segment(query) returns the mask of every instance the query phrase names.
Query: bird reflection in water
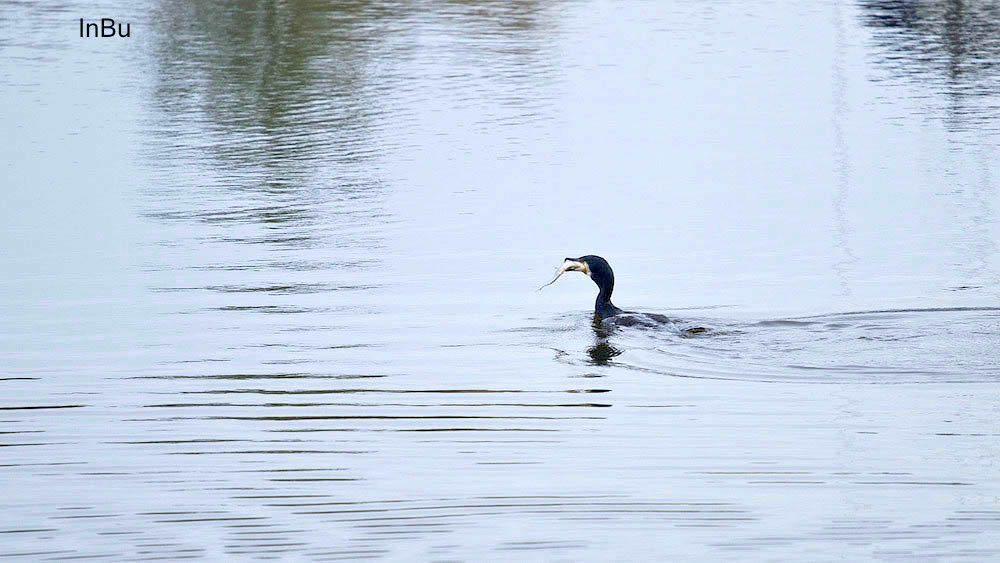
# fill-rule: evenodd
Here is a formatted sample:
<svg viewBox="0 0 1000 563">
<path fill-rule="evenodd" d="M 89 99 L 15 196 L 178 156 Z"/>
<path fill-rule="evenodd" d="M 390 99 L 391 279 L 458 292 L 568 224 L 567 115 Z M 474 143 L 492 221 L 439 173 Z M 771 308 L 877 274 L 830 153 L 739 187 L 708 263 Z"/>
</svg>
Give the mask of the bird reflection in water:
<svg viewBox="0 0 1000 563">
<path fill-rule="evenodd" d="M 593 365 L 608 365 L 613 358 L 622 354 L 623 350 L 617 348 L 609 343 L 609 338 L 613 331 L 613 327 L 603 323 L 600 316 L 595 314 L 592 326 L 595 334 L 595 344 L 587 348 L 587 352 L 590 358 L 589 363 Z"/>
</svg>

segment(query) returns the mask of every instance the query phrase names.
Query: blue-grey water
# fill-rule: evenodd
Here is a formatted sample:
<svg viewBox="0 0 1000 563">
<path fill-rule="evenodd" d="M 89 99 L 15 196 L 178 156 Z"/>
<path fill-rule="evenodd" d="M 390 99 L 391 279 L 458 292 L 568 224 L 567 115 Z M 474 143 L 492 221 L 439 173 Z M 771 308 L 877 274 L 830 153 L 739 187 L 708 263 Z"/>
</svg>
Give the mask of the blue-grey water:
<svg viewBox="0 0 1000 563">
<path fill-rule="evenodd" d="M 0 4 L 0 553 L 3 560 L 242 558 L 435 560 L 991 560 L 1000 557 L 1000 11 L 995 2 L 826 1 L 820 2 L 361 1 L 71 2 Z M 538 292 L 566 256 L 601 254 L 615 267 L 617 306 L 662 314 L 708 332 L 592 325 L 593 283 L 574 273 Z M 79 18 L 130 23 L 130 38 L 79 38 Z"/>
</svg>

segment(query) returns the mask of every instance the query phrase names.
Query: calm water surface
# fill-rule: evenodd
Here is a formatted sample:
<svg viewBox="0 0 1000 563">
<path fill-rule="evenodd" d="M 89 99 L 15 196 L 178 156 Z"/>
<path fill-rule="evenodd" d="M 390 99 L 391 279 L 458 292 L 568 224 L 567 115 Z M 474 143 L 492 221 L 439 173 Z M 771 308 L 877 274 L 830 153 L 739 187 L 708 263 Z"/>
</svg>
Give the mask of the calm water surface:
<svg viewBox="0 0 1000 563">
<path fill-rule="evenodd" d="M 0 280 L 0 558 L 23 560 L 233 558 L 465 560 L 809 559 L 984 560 L 1000 557 L 1000 197 L 1000 9 L 992 2 L 530 2 L 152 2 L 142 5 L 73 1 L 59 4 L 8 2 L 0 10 L 0 129 L 3 133 Z M 565 256 L 605 255 L 617 271 L 616 304 L 710 329 L 696 336 L 661 328 L 592 326 L 593 283 L 578 274 L 536 293 Z M 130 21 L 130 39 L 80 39 L 78 18 Z"/>
</svg>

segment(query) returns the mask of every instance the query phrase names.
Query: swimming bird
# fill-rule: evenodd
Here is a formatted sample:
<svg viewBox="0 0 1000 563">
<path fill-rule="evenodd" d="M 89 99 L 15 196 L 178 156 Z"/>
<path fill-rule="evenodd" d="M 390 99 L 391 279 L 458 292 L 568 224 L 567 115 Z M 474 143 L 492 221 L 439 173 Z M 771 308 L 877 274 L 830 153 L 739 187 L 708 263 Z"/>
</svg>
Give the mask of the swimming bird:
<svg viewBox="0 0 1000 563">
<path fill-rule="evenodd" d="M 562 266 L 554 278 L 548 283 L 538 288 L 540 290 L 554 283 L 567 271 L 579 271 L 589 276 L 600 289 L 595 304 L 595 330 L 603 326 L 637 326 L 651 328 L 669 327 L 678 333 L 685 336 L 712 332 L 709 328 L 671 318 L 661 314 L 627 311 L 620 309 L 611 302 L 611 297 L 614 287 L 614 274 L 609 264 L 604 258 L 594 255 L 587 255 L 577 258 L 565 258 Z"/>
</svg>

